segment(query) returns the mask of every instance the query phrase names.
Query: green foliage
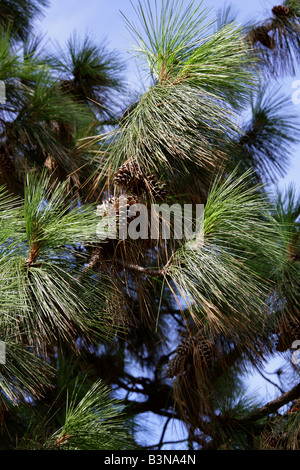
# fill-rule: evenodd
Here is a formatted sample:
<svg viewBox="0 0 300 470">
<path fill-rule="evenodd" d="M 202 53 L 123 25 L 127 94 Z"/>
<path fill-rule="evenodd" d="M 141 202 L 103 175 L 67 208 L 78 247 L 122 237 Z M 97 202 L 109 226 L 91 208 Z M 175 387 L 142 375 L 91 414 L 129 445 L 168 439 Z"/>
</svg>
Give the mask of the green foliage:
<svg viewBox="0 0 300 470">
<path fill-rule="evenodd" d="M 1 0 L 0 5 L 0 28 L 5 30 L 10 29 L 15 40 L 22 41 L 28 39 L 29 35 L 32 31 L 35 19 L 43 14 L 45 8 L 49 6 L 48 0 Z"/>
<path fill-rule="evenodd" d="M 111 397 L 111 391 L 99 380 L 92 385 L 88 390 L 81 393 L 81 388 L 85 385 L 75 380 L 74 385 L 67 389 L 67 402 L 60 419 L 63 422 L 61 428 L 55 429 L 55 424 L 53 420 L 55 416 L 51 415 L 51 408 L 45 417 L 40 417 L 38 422 L 32 422 L 29 428 L 18 447 L 23 450 L 128 450 L 136 448 L 134 441 L 131 434 L 131 426 L 126 420 L 126 416 L 124 412 L 124 407 L 121 401 Z"/>
<path fill-rule="evenodd" d="M 289 411 L 286 415 L 282 415 L 275 417 L 274 421 L 270 425 L 266 427 L 260 446 L 261 450 L 290 450 L 299 450 L 300 417 L 299 408 L 299 403 L 296 401 L 291 407 Z"/>
<path fill-rule="evenodd" d="M 4 365 L 1 365 L 0 372 L 0 389 L 1 393 L 0 406 L 2 407 L 5 402 L 5 398 L 16 405 L 21 401 L 25 402 L 29 397 L 36 398 L 43 394 L 46 388 L 50 386 L 52 380 L 54 375 L 54 369 L 39 357 L 33 349 L 24 347 L 16 337 L 5 335 L 5 354 L 6 360 Z"/>
<path fill-rule="evenodd" d="M 240 178 L 231 175 L 221 182 L 216 181 L 212 187 L 204 210 L 203 233 L 197 234 L 194 240 L 190 241 L 181 249 L 177 251 L 174 261 L 168 272 L 182 293 L 188 304 L 195 321 L 232 337 L 238 336 L 259 335 L 263 328 L 268 290 L 272 288 L 269 282 L 274 270 L 283 268 L 286 258 L 285 248 L 280 243 L 280 230 L 271 215 L 271 207 L 255 186 L 249 186 L 249 172 Z"/>
<path fill-rule="evenodd" d="M 260 367 L 274 354 L 274 346 L 291 321 L 296 333 L 299 318 L 299 199 L 294 188 L 272 199 L 261 182 L 271 183 L 287 172 L 292 146 L 299 143 L 299 127 L 285 97 L 278 90 L 262 84 L 275 66 L 278 73 L 294 72 L 299 52 L 299 1 L 292 0 L 272 11 L 272 16 L 260 25 L 237 27 L 233 10 L 226 6 L 213 21 L 202 4 L 189 0 L 139 1 L 134 8 L 138 24 L 122 16 L 137 45 L 134 54 L 146 64 L 151 83 L 128 110 L 121 112 L 124 67 L 118 54 L 86 36 L 81 40 L 75 31 L 65 47 L 50 53 L 42 44 L 42 37 L 31 36 L 33 22 L 48 2 L 1 2 L 0 77 L 6 84 L 7 101 L 0 104 L 0 337 L 6 343 L 6 363 L 0 366 L 0 416 L 1 446 L 20 449 L 65 450 L 125 450 L 134 448 L 135 423 L 141 413 L 151 412 L 167 418 L 157 447 L 161 449 L 168 424 L 173 417 L 187 424 L 189 448 L 234 449 L 275 448 L 273 438 L 279 436 L 279 448 L 298 448 L 299 426 L 298 412 L 274 415 L 297 391 L 280 397 L 264 407 L 243 391 L 241 375 L 253 366 Z M 117 196 L 129 194 L 149 206 L 156 199 L 149 188 L 161 185 L 160 201 L 180 205 L 202 203 L 205 207 L 202 224 L 194 239 L 148 240 L 111 240 L 108 236 L 108 217 L 96 210 L 98 205 L 121 204 Z M 166 365 L 173 353 L 179 367 L 172 376 L 166 373 Z M 118 169 L 120 183 L 131 178 L 136 184 L 118 185 L 113 176 Z M 127 173 L 121 165 L 129 160 L 136 175 Z M 193 213 L 189 222 L 198 225 Z M 115 400 L 115 390 L 124 400 Z"/>
<path fill-rule="evenodd" d="M 43 366 L 42 361 L 34 374 L 25 375 L 23 368 L 28 367 L 25 361 L 27 356 L 39 364 L 38 359 L 33 359 L 31 353 L 47 356 L 50 350 L 64 340 L 71 342 L 80 334 L 92 338 L 107 337 L 112 333 L 112 316 L 116 314 L 119 304 L 119 295 L 107 277 L 97 282 L 90 276 L 85 275 L 75 268 L 73 258 L 76 246 L 97 241 L 96 227 L 99 221 L 94 207 L 86 205 L 82 208 L 77 205 L 70 209 L 70 200 L 65 183 L 56 184 L 54 190 L 49 183 L 50 178 L 43 175 L 40 179 L 33 173 L 27 175 L 24 201 L 10 197 L 3 191 L 0 204 L 2 225 L 6 228 L 1 233 L 2 238 L 0 268 L 0 295 L 3 300 L 1 307 L 1 338 L 11 337 L 13 342 L 12 347 L 18 352 L 24 343 L 30 349 L 22 355 L 14 353 L 14 360 L 7 363 L 15 365 L 14 374 L 8 369 L 10 376 L 16 375 L 16 380 L 26 384 L 29 390 L 33 391 L 35 386 L 44 382 L 35 376 Z M 3 382 L 7 393 L 8 382 L 4 375 Z"/>
<path fill-rule="evenodd" d="M 130 434 L 128 425 L 126 425 L 122 402 L 110 397 L 110 390 L 98 380 L 78 403 L 76 387 L 67 404 L 65 422 L 62 429 L 57 432 L 51 439 L 55 439 L 55 444 L 66 450 L 87 450 L 91 449 L 98 450 L 128 450 L 134 447 L 133 439 Z M 51 445 L 48 440 L 46 447 Z"/>
<path fill-rule="evenodd" d="M 129 28 L 138 42 L 137 55 L 147 61 L 154 82 L 135 105 L 133 111 L 122 120 L 122 126 L 107 136 L 108 149 L 99 154 L 99 171 L 97 177 L 98 183 L 109 176 L 130 156 L 145 170 L 165 174 L 172 184 L 178 188 L 178 192 L 184 191 L 191 176 L 213 171 L 215 165 L 222 165 L 225 157 L 223 148 L 230 135 L 237 131 L 236 110 L 249 99 L 249 88 L 255 86 L 255 77 L 253 73 L 253 60 L 250 56 L 247 45 L 243 42 L 241 30 L 230 24 L 212 33 L 208 30 L 211 25 L 199 4 L 196 8 L 193 2 L 174 2 L 166 1 L 159 7 L 157 1 L 153 10 L 150 2 L 138 3 L 136 10 L 140 23 L 140 27 L 126 20 Z M 110 159 L 106 158 L 108 150 Z"/>
<path fill-rule="evenodd" d="M 260 87 L 258 93 L 252 93 L 251 110 L 251 114 L 249 119 L 243 125 L 242 130 L 242 135 L 230 150 L 234 166 L 239 164 L 242 172 L 250 167 L 254 168 L 256 180 L 266 183 L 276 182 L 277 178 L 283 176 L 288 168 L 292 150 L 299 142 L 299 133 L 298 116 L 291 112 L 290 105 L 288 97 L 281 92 L 280 87 L 273 88 L 265 84 Z"/>
<path fill-rule="evenodd" d="M 87 102 L 92 109 L 103 119 L 114 116 L 113 110 L 117 105 L 117 92 L 123 91 L 122 76 L 124 70 L 124 66 L 117 52 L 113 51 L 109 51 L 105 42 L 97 44 L 90 37 L 86 36 L 81 40 L 75 31 L 68 41 L 65 50 L 59 47 L 56 53 L 50 55 L 48 59 L 51 66 L 55 71 L 61 75 L 62 81 L 62 86 L 76 101 Z"/>
</svg>

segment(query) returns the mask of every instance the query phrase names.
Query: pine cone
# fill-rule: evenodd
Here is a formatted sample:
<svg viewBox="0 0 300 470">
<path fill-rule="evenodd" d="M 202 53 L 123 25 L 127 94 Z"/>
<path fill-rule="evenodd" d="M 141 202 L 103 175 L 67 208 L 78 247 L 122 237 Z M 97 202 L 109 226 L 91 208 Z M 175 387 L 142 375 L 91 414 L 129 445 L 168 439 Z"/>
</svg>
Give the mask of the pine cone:
<svg viewBox="0 0 300 470">
<path fill-rule="evenodd" d="M 129 221 L 131 218 L 129 212 L 130 209 L 133 205 L 141 203 L 139 197 L 135 195 L 126 195 L 128 194 L 117 197 L 111 197 L 103 201 L 102 204 L 97 206 L 97 213 L 104 216 L 107 215 L 114 215 L 117 217 L 126 215 L 126 217 Z"/>
<path fill-rule="evenodd" d="M 114 176 L 114 184 L 120 188 L 129 189 L 133 189 L 131 188 L 138 189 L 140 186 L 142 190 L 144 186 L 144 181 L 143 174 L 139 165 L 139 164 L 130 160 L 122 165 L 117 171 Z"/>
<path fill-rule="evenodd" d="M 57 167 L 57 163 L 54 158 L 50 155 L 49 154 L 45 160 L 44 165 L 52 174 L 54 171 Z"/>
<path fill-rule="evenodd" d="M 158 199 L 164 199 L 168 193 L 166 184 L 159 181 L 156 175 L 148 173 L 144 174 L 140 167 L 138 163 L 130 160 L 123 164 L 117 171 L 114 176 L 114 184 L 119 187 L 130 191 L 137 194 L 146 193 L 150 194 L 153 198 Z"/>
<path fill-rule="evenodd" d="M 203 340 L 198 343 L 197 342 L 196 348 L 197 354 L 200 360 L 200 364 L 208 366 L 211 365 L 212 362 L 215 356 L 215 347 L 213 342 L 207 339 L 203 339 Z"/>
<path fill-rule="evenodd" d="M 101 204 L 97 206 L 97 211 L 98 215 L 102 215 L 103 216 L 107 215 L 113 211 L 115 206 L 115 199 L 114 197 L 110 197 L 102 202 Z"/>
<path fill-rule="evenodd" d="M 145 181 L 145 185 L 148 193 L 155 199 L 159 199 L 163 200 L 167 195 L 168 194 L 167 185 L 164 183 L 160 182 L 154 174 L 148 174 Z"/>
<path fill-rule="evenodd" d="M 289 414 L 292 413 L 298 413 L 300 410 L 300 399 L 298 399 L 294 401 L 288 412 Z"/>
<path fill-rule="evenodd" d="M 167 377 L 171 378 L 179 375 L 186 370 L 186 366 L 193 363 L 194 354 L 197 359 L 199 366 L 205 368 L 211 364 L 215 356 L 215 347 L 213 342 L 206 338 L 201 334 L 199 334 L 193 337 L 184 338 L 178 346 L 176 350 L 175 356 L 169 361 L 166 373 Z"/>
<path fill-rule="evenodd" d="M 272 12 L 274 16 L 279 17 L 288 17 L 290 14 L 290 10 L 287 6 L 281 5 L 277 6 L 275 6 L 272 8 Z"/>
<path fill-rule="evenodd" d="M 126 225 L 128 221 L 132 220 L 136 216 L 132 216 L 129 211 L 131 207 L 135 205 L 140 203 L 140 199 L 135 195 L 124 195 L 126 196 L 121 196 L 118 198 L 117 205 L 117 214 L 119 218 L 119 225 Z"/>
<path fill-rule="evenodd" d="M 176 349 L 176 355 L 171 359 L 169 361 L 166 373 L 167 377 L 171 378 L 175 376 L 179 375 L 184 371 L 187 360 L 191 358 L 193 351 L 193 339 L 190 337 L 183 339 Z"/>
<path fill-rule="evenodd" d="M 268 29 L 264 26 L 260 26 L 258 27 L 253 29 L 249 35 L 249 40 L 253 43 L 259 42 L 266 47 L 271 50 L 275 48 L 275 43 L 274 38 L 270 37 L 268 33 Z"/>
</svg>

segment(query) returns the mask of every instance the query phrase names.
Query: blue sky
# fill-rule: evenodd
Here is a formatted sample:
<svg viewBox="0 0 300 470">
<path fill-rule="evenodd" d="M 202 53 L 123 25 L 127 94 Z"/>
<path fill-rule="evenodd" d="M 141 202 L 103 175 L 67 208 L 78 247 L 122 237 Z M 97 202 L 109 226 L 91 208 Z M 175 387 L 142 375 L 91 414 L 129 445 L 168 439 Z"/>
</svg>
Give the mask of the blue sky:
<svg viewBox="0 0 300 470">
<path fill-rule="evenodd" d="M 75 29 L 81 37 L 88 32 L 97 42 L 106 39 L 109 47 L 118 50 L 127 63 L 126 79 L 130 90 L 139 88 L 141 80 L 134 61 L 128 51 L 132 48 L 133 42 L 120 11 L 130 20 L 136 17 L 130 0 L 63 0 L 52 0 L 50 8 L 46 10 L 46 15 L 37 25 L 38 29 L 50 39 L 58 42 L 62 47 Z M 234 8 L 240 12 L 239 19 L 242 21 L 262 18 L 268 15 L 274 5 L 274 1 L 266 0 L 241 0 L 230 2 Z M 282 190 L 292 181 L 299 187 L 300 165 L 300 146 L 294 150 L 289 171 L 286 176 L 279 181 L 279 186 Z M 286 78 L 280 82 L 283 91 L 291 102 L 291 111 L 300 117 L 300 104 L 292 104 L 292 96 L 295 91 L 292 87 L 293 82 L 300 79 L 300 71 L 298 76 Z M 270 391 L 270 387 L 266 388 L 266 383 L 256 375 L 252 382 L 252 386 L 262 387 L 262 391 L 267 396 Z M 217 9 L 224 5 L 224 0 L 203 0 L 203 6 Z M 270 363 L 269 371 L 276 369 L 277 363 Z M 157 421 L 153 421 L 153 434 L 158 425 Z M 182 432 L 178 431 L 179 438 Z M 153 444 L 157 441 L 155 436 Z M 133 5 L 137 2 L 133 0 Z M 174 436 L 174 432 L 169 435 Z"/>
</svg>

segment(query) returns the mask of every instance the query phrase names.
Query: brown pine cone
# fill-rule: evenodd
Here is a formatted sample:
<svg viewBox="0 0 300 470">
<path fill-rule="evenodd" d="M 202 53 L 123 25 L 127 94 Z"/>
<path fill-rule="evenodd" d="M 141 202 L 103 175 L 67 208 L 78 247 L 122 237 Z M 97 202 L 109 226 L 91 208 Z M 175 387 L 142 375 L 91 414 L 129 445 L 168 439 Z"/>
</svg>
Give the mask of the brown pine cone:
<svg viewBox="0 0 300 470">
<path fill-rule="evenodd" d="M 193 359 L 195 357 L 200 367 L 207 368 L 212 362 L 215 356 L 215 348 L 214 343 L 210 340 L 206 338 L 201 334 L 199 334 L 192 337 L 184 338 L 178 346 L 175 352 L 175 356 L 169 361 L 166 374 L 170 378 L 180 375 L 182 373 L 186 370 L 186 366 L 193 364 Z"/>
<path fill-rule="evenodd" d="M 180 343 L 176 349 L 176 353 L 174 357 L 170 359 L 168 365 L 166 375 L 170 378 L 180 375 L 184 371 L 187 360 L 192 357 L 193 347 L 193 339 L 190 337 L 183 339 Z"/>
<path fill-rule="evenodd" d="M 213 342 L 207 339 L 203 339 L 203 340 L 196 344 L 196 352 L 200 360 L 200 362 L 204 367 L 204 365 L 209 366 L 212 362 L 215 356 L 215 347 Z"/>
<path fill-rule="evenodd" d="M 120 188 L 129 189 L 135 188 L 136 189 L 140 187 L 143 189 L 144 185 L 144 181 L 143 174 L 140 167 L 138 163 L 137 163 L 130 160 L 124 163 L 117 171 L 114 176 L 114 184 Z"/>
<path fill-rule="evenodd" d="M 139 196 L 126 194 L 119 197 L 111 197 L 103 201 L 102 204 L 97 206 L 97 211 L 98 215 L 103 215 L 101 216 L 109 215 L 114 216 L 119 219 L 119 224 L 122 225 L 133 218 L 130 214 L 129 210 L 132 206 L 140 203 Z"/>
<path fill-rule="evenodd" d="M 287 6 L 283 5 L 278 5 L 280 6 L 275 6 L 272 8 L 272 12 L 274 16 L 279 17 L 288 17 L 290 13 L 290 9 Z"/>
<path fill-rule="evenodd" d="M 124 163 L 117 171 L 114 176 L 114 185 L 119 187 L 130 191 L 137 194 L 147 193 L 151 196 L 156 199 L 164 199 L 168 193 L 166 184 L 159 181 L 156 175 L 148 173 L 144 174 L 140 167 L 138 163 L 130 160 Z"/>
<path fill-rule="evenodd" d="M 248 37 L 252 44 L 259 42 L 264 46 L 271 50 L 275 48 L 275 43 L 274 38 L 273 38 L 268 34 L 269 30 L 264 26 L 259 26 L 259 27 L 252 29 Z"/>
</svg>

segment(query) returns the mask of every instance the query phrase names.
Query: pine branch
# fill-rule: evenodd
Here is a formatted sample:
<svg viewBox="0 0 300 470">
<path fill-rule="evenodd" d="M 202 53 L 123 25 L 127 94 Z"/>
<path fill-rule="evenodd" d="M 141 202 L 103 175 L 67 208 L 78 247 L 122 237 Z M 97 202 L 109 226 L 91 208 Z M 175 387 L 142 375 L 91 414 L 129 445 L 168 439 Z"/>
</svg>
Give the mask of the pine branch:
<svg viewBox="0 0 300 470">
<path fill-rule="evenodd" d="M 166 275 L 166 267 L 162 268 L 163 269 L 149 268 L 145 267 L 131 263 L 126 262 L 120 259 L 114 258 L 112 262 L 126 269 L 150 276 L 156 276 L 160 277 Z M 91 257 L 89 261 L 83 270 L 85 273 L 98 267 L 102 260 L 101 253 L 101 248 L 95 250 Z"/>
<path fill-rule="evenodd" d="M 101 249 L 96 249 L 92 255 L 89 261 L 85 267 L 84 268 L 83 272 L 86 273 L 91 270 L 95 269 L 100 263 L 102 258 L 101 255 Z"/>
<path fill-rule="evenodd" d="M 300 383 L 289 391 L 283 394 L 279 397 L 263 406 L 238 419 L 239 423 L 254 422 L 260 420 L 266 416 L 276 412 L 280 408 L 290 402 L 300 397 Z"/>
</svg>

